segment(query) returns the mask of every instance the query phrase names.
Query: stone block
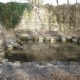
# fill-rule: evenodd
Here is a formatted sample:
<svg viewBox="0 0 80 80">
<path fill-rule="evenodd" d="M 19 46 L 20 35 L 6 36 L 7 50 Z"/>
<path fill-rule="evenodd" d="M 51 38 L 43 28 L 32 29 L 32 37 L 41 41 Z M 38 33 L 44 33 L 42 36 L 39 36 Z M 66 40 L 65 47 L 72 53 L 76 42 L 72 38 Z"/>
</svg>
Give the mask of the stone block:
<svg viewBox="0 0 80 80">
<path fill-rule="evenodd" d="M 50 37 L 45 37 L 44 40 L 45 42 L 49 42 L 50 41 Z"/>
<path fill-rule="evenodd" d="M 76 37 L 72 37 L 72 42 L 78 42 L 78 38 Z"/>
<path fill-rule="evenodd" d="M 5 62 L 7 63 L 3 63 L 3 71 L 12 71 L 13 69 L 13 63 L 9 62 Z"/>
<path fill-rule="evenodd" d="M 56 38 L 55 37 L 51 37 L 50 39 L 50 43 L 51 42 L 55 43 L 56 42 Z"/>
<path fill-rule="evenodd" d="M 64 44 L 67 40 L 68 39 L 64 36 L 63 37 L 62 35 L 61 40 Z"/>
<path fill-rule="evenodd" d="M 18 61 L 17 61 L 15 62 L 14 63 L 14 67 L 20 67 L 21 65 L 22 64 Z"/>
<path fill-rule="evenodd" d="M 0 64 L 0 74 L 2 72 L 3 68 L 2 64 Z"/>
<path fill-rule="evenodd" d="M 64 65 L 65 67 L 65 62 L 59 61 L 57 61 L 57 65 Z"/>
<path fill-rule="evenodd" d="M 53 60 L 55 61 L 48 62 L 53 65 L 57 65 L 57 61 Z"/>
<path fill-rule="evenodd" d="M 44 37 L 39 37 L 39 42 L 43 42 L 44 41 Z"/>
<path fill-rule="evenodd" d="M 46 66 L 47 64 L 47 62 L 39 62 L 39 66 Z"/>
</svg>

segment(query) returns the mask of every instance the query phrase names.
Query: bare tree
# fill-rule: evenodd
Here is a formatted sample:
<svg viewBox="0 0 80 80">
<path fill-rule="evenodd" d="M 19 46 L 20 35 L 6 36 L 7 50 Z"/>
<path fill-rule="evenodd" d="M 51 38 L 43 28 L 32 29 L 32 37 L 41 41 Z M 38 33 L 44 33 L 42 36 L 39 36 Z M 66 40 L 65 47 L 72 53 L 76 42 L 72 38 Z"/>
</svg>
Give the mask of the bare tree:
<svg viewBox="0 0 80 80">
<path fill-rule="evenodd" d="M 69 4 L 69 0 L 67 0 L 67 4 Z"/>
<path fill-rule="evenodd" d="M 7 47 L 6 40 L 4 33 L 3 25 L 1 23 L 2 29 L 1 36 L 2 34 L 2 36 L 4 49 L 8 48 Z"/>
<path fill-rule="evenodd" d="M 42 0 L 42 2 L 43 4 L 43 0 Z"/>
<path fill-rule="evenodd" d="M 77 0 L 76 0 L 76 2 L 77 4 Z"/>
<path fill-rule="evenodd" d="M 56 0 L 57 6 L 59 5 L 58 0 Z"/>
</svg>

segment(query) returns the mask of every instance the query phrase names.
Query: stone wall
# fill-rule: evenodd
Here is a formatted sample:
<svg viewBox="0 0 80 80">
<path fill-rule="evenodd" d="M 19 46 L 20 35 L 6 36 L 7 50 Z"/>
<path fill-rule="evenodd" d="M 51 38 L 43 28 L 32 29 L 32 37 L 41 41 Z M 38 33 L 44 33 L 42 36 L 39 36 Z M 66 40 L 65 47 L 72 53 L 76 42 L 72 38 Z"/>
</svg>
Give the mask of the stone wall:
<svg viewBox="0 0 80 80">
<path fill-rule="evenodd" d="M 80 75 L 79 77 L 80 71 L 80 66 L 72 65 L 64 66 L 58 65 L 60 66 L 53 65 L 49 65 L 45 66 L 45 64 L 41 65 L 40 66 L 35 63 L 37 62 L 31 62 L 33 63 L 30 62 L 26 63 L 26 62 L 21 64 L 17 62 L 18 63 L 15 62 L 14 64 L 10 62 L 6 62 L 5 64 L 4 62 L 2 66 L 0 63 L 0 71 L 1 75 L 0 76 L 0 80 L 54 80 L 52 79 L 57 80 L 80 80 Z"/>
</svg>

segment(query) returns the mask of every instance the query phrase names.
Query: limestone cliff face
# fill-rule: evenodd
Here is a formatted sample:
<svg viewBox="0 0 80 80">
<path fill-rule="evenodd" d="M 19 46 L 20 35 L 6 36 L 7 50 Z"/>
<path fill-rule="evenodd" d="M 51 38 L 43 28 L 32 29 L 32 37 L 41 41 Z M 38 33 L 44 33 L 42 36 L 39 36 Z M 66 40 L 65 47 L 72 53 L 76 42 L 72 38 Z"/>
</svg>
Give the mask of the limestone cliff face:
<svg viewBox="0 0 80 80">
<path fill-rule="evenodd" d="M 71 36 L 75 35 L 73 33 L 75 32 L 67 26 L 69 26 L 69 23 L 65 23 L 65 24 L 61 22 L 61 23 L 58 22 L 58 18 L 59 19 L 56 14 L 52 14 L 54 13 L 50 11 L 50 13 L 46 7 L 42 7 L 38 8 L 39 7 L 34 6 L 32 11 L 30 12 L 28 12 L 25 8 L 25 11 L 23 13 L 22 18 L 18 25 L 16 26 L 15 30 L 22 31 L 35 31 L 33 32 L 39 31 L 37 32 L 44 30 L 42 31 L 47 31 L 51 30 L 56 31 L 60 34 L 62 35 L 63 33 L 63 35 L 66 34 Z M 79 33 L 76 35 L 77 36 Z"/>
<path fill-rule="evenodd" d="M 35 5 L 33 9 L 30 13 L 28 12 L 27 12 L 26 8 L 22 16 L 22 18 L 20 22 L 16 28 L 18 30 L 29 30 L 33 31 L 37 30 L 35 31 L 44 30 L 49 30 L 49 16 L 50 14 L 47 9 L 42 7 L 43 8 L 37 8 Z"/>
</svg>

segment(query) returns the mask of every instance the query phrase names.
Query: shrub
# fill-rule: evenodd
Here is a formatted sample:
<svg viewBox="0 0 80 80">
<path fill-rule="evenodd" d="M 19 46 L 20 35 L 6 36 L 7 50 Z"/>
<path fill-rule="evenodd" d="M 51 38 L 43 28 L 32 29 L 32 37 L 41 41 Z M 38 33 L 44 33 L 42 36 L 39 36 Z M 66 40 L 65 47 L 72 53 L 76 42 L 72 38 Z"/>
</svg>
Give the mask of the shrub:
<svg viewBox="0 0 80 80">
<path fill-rule="evenodd" d="M 20 40 L 23 41 L 28 41 L 28 37 L 20 37 Z"/>
<path fill-rule="evenodd" d="M 39 41 L 39 38 L 35 37 L 33 37 L 33 40 L 34 42 Z"/>
<path fill-rule="evenodd" d="M 20 22 L 21 18 L 22 15 L 25 9 L 27 9 L 28 12 L 30 12 L 32 8 L 31 4 L 29 3 L 20 3 L 14 2 L 10 2 L 5 4 L 1 3 L 0 4 L 0 23 L 8 29 L 9 28 L 13 28 Z"/>
</svg>

